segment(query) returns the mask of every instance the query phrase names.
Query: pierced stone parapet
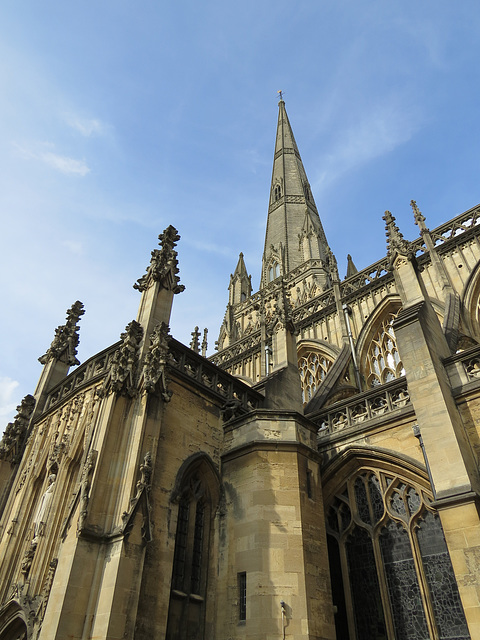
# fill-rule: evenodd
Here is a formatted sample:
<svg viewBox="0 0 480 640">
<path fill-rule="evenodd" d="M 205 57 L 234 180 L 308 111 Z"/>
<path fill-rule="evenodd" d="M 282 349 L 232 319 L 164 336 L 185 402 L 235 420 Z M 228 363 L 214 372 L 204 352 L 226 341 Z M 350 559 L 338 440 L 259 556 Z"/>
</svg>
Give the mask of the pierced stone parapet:
<svg viewBox="0 0 480 640">
<path fill-rule="evenodd" d="M 394 411 L 399 410 L 411 405 L 405 377 L 397 381 L 377 387 L 369 391 L 354 396 L 345 401 L 336 403 L 320 413 L 310 418 L 319 428 L 318 434 L 319 438 L 347 429 L 358 427 L 364 429 L 369 421 L 387 416 Z"/>
<path fill-rule="evenodd" d="M 198 385 L 226 403 L 235 403 L 235 415 L 246 413 L 259 407 L 263 399 L 262 395 L 239 380 L 227 373 L 220 370 L 210 362 L 172 338 L 170 344 L 168 365 L 182 376 Z"/>
</svg>

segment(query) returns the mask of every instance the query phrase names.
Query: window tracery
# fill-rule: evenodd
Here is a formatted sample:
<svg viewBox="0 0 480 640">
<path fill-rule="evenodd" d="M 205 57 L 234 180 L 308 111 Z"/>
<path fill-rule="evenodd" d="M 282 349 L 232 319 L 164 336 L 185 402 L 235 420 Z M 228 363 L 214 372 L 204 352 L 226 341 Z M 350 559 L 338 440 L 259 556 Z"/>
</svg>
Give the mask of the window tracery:
<svg viewBox="0 0 480 640">
<path fill-rule="evenodd" d="M 273 261 L 270 265 L 268 273 L 268 278 L 269 282 L 273 281 L 274 280 L 280 276 L 280 267 L 278 263 L 279 262 Z"/>
<path fill-rule="evenodd" d="M 397 347 L 395 334 L 393 328 L 393 323 L 398 313 L 390 312 L 383 320 L 378 331 L 373 338 L 367 353 L 367 385 L 371 387 L 387 383 L 397 378 L 405 375 L 405 371 L 403 367 Z"/>
<path fill-rule="evenodd" d="M 430 638 L 466 640 L 470 638 L 453 570 L 438 515 L 431 505 L 431 498 L 422 487 L 409 480 L 376 470 L 362 469 L 351 477 L 330 502 L 326 510 L 327 534 L 336 540 L 329 546 L 337 555 L 332 564 L 341 562 L 341 571 L 332 572 L 332 593 L 345 593 L 345 600 L 353 602 L 353 612 L 348 612 L 344 606 L 344 615 L 349 617 L 350 635 L 358 640 L 426 640 Z"/>
<path fill-rule="evenodd" d="M 305 404 L 312 398 L 325 377 L 332 364 L 332 360 L 316 351 L 303 351 L 298 360 L 298 365 L 300 374 L 302 391 L 302 399 Z"/>
</svg>

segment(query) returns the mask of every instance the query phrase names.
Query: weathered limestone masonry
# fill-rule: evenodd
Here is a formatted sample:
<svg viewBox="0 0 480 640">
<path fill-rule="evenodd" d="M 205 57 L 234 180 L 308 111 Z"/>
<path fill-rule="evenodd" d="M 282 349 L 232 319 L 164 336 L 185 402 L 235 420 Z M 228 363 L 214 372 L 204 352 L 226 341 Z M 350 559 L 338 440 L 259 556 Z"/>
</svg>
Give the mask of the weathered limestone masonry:
<svg viewBox="0 0 480 640">
<path fill-rule="evenodd" d="M 343 281 L 325 235 L 284 104 L 280 100 L 260 287 L 254 294 L 242 253 L 230 278 L 228 303 L 215 355 L 206 360 L 196 327 L 190 349 L 170 336 L 169 323 L 174 296 L 181 291 L 175 247 L 179 237 L 173 226 L 166 229 L 145 273 L 134 285 L 141 295 L 137 318 L 128 323 L 118 342 L 79 365 L 76 354 L 83 304 L 76 301 L 41 361 L 44 366 L 35 393 L 23 399 L 0 444 L 0 640 L 148 640 L 399 640 L 472 640 L 480 637 L 480 323 L 480 205 L 431 231 L 415 202 L 410 203 L 421 236 L 412 242 L 404 239 L 391 212 L 385 212 L 387 254 L 359 273 L 349 255 Z"/>
</svg>

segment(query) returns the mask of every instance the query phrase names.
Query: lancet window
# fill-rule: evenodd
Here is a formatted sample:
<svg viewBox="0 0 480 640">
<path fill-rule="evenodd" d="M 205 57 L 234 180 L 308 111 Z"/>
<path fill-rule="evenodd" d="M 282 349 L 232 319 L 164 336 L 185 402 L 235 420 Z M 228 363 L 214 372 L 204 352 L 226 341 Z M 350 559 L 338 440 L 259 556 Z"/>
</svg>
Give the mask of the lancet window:
<svg viewBox="0 0 480 640">
<path fill-rule="evenodd" d="M 303 351 L 299 357 L 298 364 L 300 374 L 302 390 L 302 398 L 304 403 L 307 403 L 314 395 L 317 389 L 325 377 L 332 364 L 332 360 L 321 354 L 317 351 Z"/>
<path fill-rule="evenodd" d="M 326 510 L 333 597 L 337 610 L 337 637 L 365 640 L 444 640 L 449 639 L 466 640 L 470 638 L 457 586 L 439 517 L 431 504 L 431 496 L 420 486 L 403 478 L 373 470 L 361 470 L 351 477 L 330 503 Z"/>
<path fill-rule="evenodd" d="M 274 187 L 274 201 L 278 201 L 281 197 L 281 188 L 280 184 L 276 184 Z"/>
<path fill-rule="evenodd" d="M 274 280 L 280 276 L 280 265 L 275 261 L 270 264 L 270 265 L 268 273 L 268 278 L 269 282 Z"/>
<path fill-rule="evenodd" d="M 370 387 L 386 383 L 406 374 L 400 357 L 393 328 L 393 323 L 396 317 L 397 313 L 389 313 L 383 320 L 377 332 L 371 342 L 367 355 L 367 383 Z"/>
<path fill-rule="evenodd" d="M 170 603 L 166 636 L 167 640 L 187 640 L 191 638 L 203 638 L 203 622 L 205 614 L 205 602 L 209 557 L 208 548 L 210 535 L 212 510 L 207 488 L 200 475 L 196 473 L 191 475 L 182 492 L 178 507 Z"/>
</svg>

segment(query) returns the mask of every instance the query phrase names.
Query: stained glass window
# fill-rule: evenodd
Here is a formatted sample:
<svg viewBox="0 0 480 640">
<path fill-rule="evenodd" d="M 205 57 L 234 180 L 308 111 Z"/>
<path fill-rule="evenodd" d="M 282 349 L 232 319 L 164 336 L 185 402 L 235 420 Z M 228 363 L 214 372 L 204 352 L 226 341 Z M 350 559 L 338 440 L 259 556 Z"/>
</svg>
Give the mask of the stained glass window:
<svg viewBox="0 0 480 640">
<path fill-rule="evenodd" d="M 345 595 L 344 601 L 353 603 L 353 611 L 345 610 L 349 620 L 350 631 L 355 628 L 356 640 L 428 640 L 434 637 L 440 640 L 469 640 L 468 630 L 454 574 L 439 518 L 431 505 L 431 498 L 422 487 L 404 478 L 384 474 L 377 469 L 364 469 L 356 472 L 326 505 L 327 534 L 336 542 L 329 547 L 335 550 L 335 557 L 332 561 L 332 592 L 336 593 L 335 600 L 340 601 L 338 591 L 343 588 Z M 347 638 L 344 624 L 341 638 Z"/>
</svg>

